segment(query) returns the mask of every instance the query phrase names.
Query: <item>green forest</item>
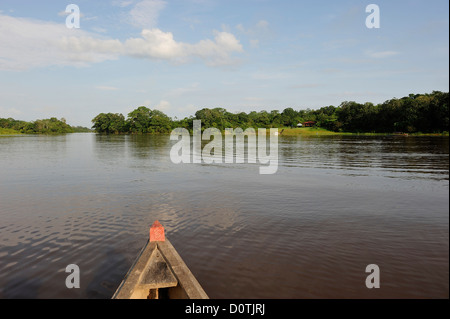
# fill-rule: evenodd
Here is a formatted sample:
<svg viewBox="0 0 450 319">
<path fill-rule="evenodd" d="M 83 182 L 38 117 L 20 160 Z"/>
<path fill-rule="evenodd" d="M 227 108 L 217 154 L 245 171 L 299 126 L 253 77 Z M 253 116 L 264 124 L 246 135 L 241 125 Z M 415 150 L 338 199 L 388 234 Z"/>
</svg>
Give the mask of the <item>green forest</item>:
<svg viewBox="0 0 450 319">
<path fill-rule="evenodd" d="M 74 127 L 67 124 L 65 119 L 63 118 L 59 120 L 53 117 L 52 118 L 33 121 L 31 122 L 16 120 L 12 118 L 0 118 L 0 132 L 3 131 L 6 133 L 14 133 L 37 134 L 60 134 L 80 132 L 87 132 L 91 131 L 87 128 L 81 127 L 80 126 Z"/>
<path fill-rule="evenodd" d="M 169 133 L 173 128 L 181 127 L 192 130 L 194 120 L 202 120 L 202 128 L 215 127 L 221 130 L 238 127 L 245 129 L 249 127 L 258 128 L 273 128 L 296 127 L 300 123 L 308 121 L 314 121 L 316 126 L 334 132 L 367 133 L 392 133 L 396 132 L 415 133 L 441 133 L 449 131 L 449 93 L 434 91 L 430 94 L 414 94 L 401 98 L 394 98 L 379 104 L 375 104 L 368 102 L 363 104 L 352 101 L 344 101 L 337 107 L 332 105 L 322 107 L 316 110 L 296 110 L 291 107 L 286 108 L 281 112 L 277 110 L 268 111 L 231 113 L 224 108 L 204 108 L 198 111 L 192 116 L 179 120 L 173 120 L 161 111 L 150 109 L 142 105 L 128 114 L 126 119 L 123 114 L 115 113 L 101 113 L 92 120 L 94 130 L 99 133 L 115 134 L 124 133 L 140 134 L 151 133 Z"/>
<path fill-rule="evenodd" d="M 449 93 L 434 91 L 429 94 L 413 94 L 400 98 L 394 98 L 379 104 L 375 104 L 368 102 L 362 104 L 352 101 L 344 101 L 338 106 L 325 106 L 316 110 L 308 109 L 296 110 L 290 106 L 282 110 L 258 111 L 232 113 L 221 107 L 211 108 L 202 108 L 193 115 L 180 120 L 171 118 L 159 110 L 152 110 L 144 106 L 139 107 L 128 114 L 126 118 L 122 113 L 100 113 L 92 121 L 94 131 L 98 133 L 113 134 L 166 134 L 171 132 L 174 128 L 181 127 L 192 130 L 194 120 L 202 120 L 202 128 L 214 127 L 223 130 L 227 128 L 281 128 L 296 127 L 300 123 L 311 121 L 315 122 L 316 127 L 334 132 L 365 133 L 392 133 L 396 132 L 411 133 L 444 133 L 449 131 Z M 7 118 L 0 118 L 0 134 L 22 133 L 29 134 L 59 134 L 92 131 L 87 128 L 69 126 L 64 118 L 60 119 L 52 118 L 29 122 Z"/>
</svg>

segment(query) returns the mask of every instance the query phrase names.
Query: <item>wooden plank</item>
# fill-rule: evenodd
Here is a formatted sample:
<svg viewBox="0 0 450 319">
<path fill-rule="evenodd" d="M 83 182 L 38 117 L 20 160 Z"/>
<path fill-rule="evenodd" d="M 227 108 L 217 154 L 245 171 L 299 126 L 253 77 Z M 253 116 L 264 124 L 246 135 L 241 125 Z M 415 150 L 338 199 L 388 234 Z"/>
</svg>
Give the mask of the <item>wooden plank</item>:
<svg viewBox="0 0 450 319">
<path fill-rule="evenodd" d="M 115 299 L 146 299 L 151 294 L 150 290 L 154 291 L 156 288 L 156 294 L 158 294 L 157 289 L 167 289 L 166 295 L 170 298 L 179 299 L 208 299 L 208 296 L 168 239 L 164 241 L 148 241 L 133 264 L 122 282 L 119 286 L 112 298 Z"/>
</svg>

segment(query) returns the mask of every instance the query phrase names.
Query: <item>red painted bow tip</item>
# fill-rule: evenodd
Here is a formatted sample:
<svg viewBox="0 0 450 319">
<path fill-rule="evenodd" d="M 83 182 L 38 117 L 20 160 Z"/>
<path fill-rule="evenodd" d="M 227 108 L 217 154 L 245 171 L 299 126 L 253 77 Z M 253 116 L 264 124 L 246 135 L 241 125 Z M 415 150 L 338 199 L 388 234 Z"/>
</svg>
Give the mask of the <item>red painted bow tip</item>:
<svg viewBox="0 0 450 319">
<path fill-rule="evenodd" d="M 158 220 L 156 220 L 153 224 L 150 229 L 150 242 L 163 241 L 165 241 L 164 227 L 162 226 Z"/>
</svg>

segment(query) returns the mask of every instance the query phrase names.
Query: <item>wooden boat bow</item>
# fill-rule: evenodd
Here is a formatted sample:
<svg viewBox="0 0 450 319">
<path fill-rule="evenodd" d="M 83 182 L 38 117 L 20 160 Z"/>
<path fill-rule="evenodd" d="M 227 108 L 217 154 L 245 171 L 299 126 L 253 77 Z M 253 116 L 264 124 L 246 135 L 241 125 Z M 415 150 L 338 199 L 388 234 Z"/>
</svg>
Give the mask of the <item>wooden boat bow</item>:
<svg viewBox="0 0 450 319">
<path fill-rule="evenodd" d="M 164 229 L 157 220 L 150 229 L 150 237 L 148 241 L 141 251 L 122 282 L 119 286 L 112 298 L 115 299 L 177 299 L 208 299 L 207 295 L 197 280 L 182 259 L 170 242 L 165 238 Z"/>
</svg>

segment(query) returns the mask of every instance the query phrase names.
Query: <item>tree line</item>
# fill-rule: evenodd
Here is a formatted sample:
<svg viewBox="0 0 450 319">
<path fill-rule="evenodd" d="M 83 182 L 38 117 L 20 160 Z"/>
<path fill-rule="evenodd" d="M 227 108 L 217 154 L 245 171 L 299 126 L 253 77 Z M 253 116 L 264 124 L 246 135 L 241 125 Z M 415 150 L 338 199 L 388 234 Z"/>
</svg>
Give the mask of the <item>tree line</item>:
<svg viewBox="0 0 450 319">
<path fill-rule="evenodd" d="M 12 118 L 0 118 L 0 128 L 6 129 L 10 129 L 16 131 L 20 133 L 31 134 L 59 134 L 81 132 L 87 132 L 91 130 L 84 127 L 78 126 L 74 127 L 67 124 L 65 119 L 63 118 L 59 120 L 53 117 L 49 119 L 43 119 L 30 122 L 20 120 L 16 120 Z"/>
<path fill-rule="evenodd" d="M 164 134 L 171 132 L 174 128 L 181 127 L 192 130 L 194 120 L 202 120 L 202 128 L 215 127 L 221 130 L 228 128 L 271 128 L 294 127 L 307 121 L 314 121 L 316 126 L 337 132 L 372 133 L 384 133 L 401 132 L 414 133 L 418 132 L 427 133 L 449 132 L 449 92 L 434 91 L 429 94 L 413 94 L 400 98 L 394 98 L 379 104 L 345 101 L 336 107 L 332 105 L 323 107 L 316 110 L 307 109 L 303 110 L 295 110 L 291 107 L 286 108 L 281 112 L 277 110 L 267 111 L 258 111 L 232 113 L 221 107 L 211 108 L 204 108 L 196 112 L 194 116 L 174 120 L 159 110 L 152 110 L 144 106 L 139 107 L 128 114 L 127 119 L 121 113 L 101 113 L 92 120 L 94 132 L 112 134 L 128 133 L 135 134 L 158 133 Z M 0 128 L 9 129 L 22 133 L 33 134 L 58 134 L 91 131 L 82 127 L 74 127 L 67 124 L 64 118 L 60 119 L 52 118 L 30 122 L 6 118 L 0 118 Z"/>
<path fill-rule="evenodd" d="M 122 113 L 101 113 L 92 120 L 95 132 L 112 134 L 127 133 L 137 134 L 150 133 L 170 133 L 173 128 L 181 127 L 192 130 L 194 120 L 202 120 L 202 128 L 213 127 L 221 130 L 238 127 L 245 129 L 249 127 L 258 128 L 270 128 L 295 127 L 300 123 L 308 121 L 314 121 L 316 126 L 337 132 L 372 133 L 414 132 L 432 133 L 449 131 L 449 93 L 434 91 L 430 94 L 411 94 L 402 98 L 394 98 L 379 104 L 375 104 L 368 102 L 363 104 L 352 101 L 345 101 L 336 107 L 332 105 L 323 107 L 316 110 L 295 110 L 291 107 L 286 108 L 282 111 L 275 110 L 232 113 L 221 107 L 213 108 L 204 108 L 198 111 L 192 116 L 179 120 L 174 120 L 159 110 L 152 110 L 142 105 L 128 114 L 126 119 Z"/>
</svg>

